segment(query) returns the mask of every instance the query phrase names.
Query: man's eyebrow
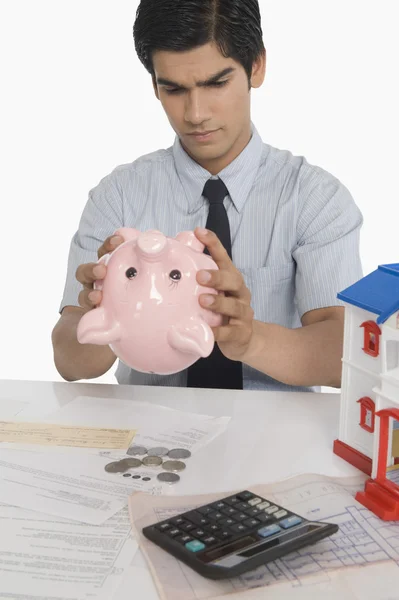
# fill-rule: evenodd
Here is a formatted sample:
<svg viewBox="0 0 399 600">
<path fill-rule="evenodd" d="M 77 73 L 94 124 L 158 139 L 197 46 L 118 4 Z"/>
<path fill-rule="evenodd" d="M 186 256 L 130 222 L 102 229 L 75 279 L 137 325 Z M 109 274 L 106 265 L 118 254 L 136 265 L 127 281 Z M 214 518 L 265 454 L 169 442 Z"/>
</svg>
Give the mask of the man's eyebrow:
<svg viewBox="0 0 399 600">
<path fill-rule="evenodd" d="M 216 82 L 223 77 L 237 70 L 233 67 L 228 67 L 217 73 L 213 75 L 208 79 L 204 81 L 197 82 L 196 87 L 205 87 L 211 85 Z M 167 79 L 161 77 L 156 79 L 157 84 L 160 85 L 169 86 L 174 88 L 185 89 L 185 86 Z"/>
</svg>

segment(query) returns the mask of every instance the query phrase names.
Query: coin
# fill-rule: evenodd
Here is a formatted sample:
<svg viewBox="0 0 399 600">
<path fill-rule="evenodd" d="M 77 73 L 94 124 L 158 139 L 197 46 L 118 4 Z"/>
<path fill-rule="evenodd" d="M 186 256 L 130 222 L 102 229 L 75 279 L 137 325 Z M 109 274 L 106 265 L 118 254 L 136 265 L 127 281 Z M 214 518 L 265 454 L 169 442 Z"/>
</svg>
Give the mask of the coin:
<svg viewBox="0 0 399 600">
<path fill-rule="evenodd" d="M 121 473 L 126 471 L 127 469 L 128 468 L 121 464 L 121 461 L 116 461 L 109 463 L 104 467 L 106 472 L 113 473 Z"/>
<path fill-rule="evenodd" d="M 142 463 L 143 465 L 151 467 L 157 467 L 161 465 L 163 461 L 161 460 L 163 459 L 158 456 L 147 456 L 143 458 Z"/>
<path fill-rule="evenodd" d="M 126 453 L 131 456 L 144 455 L 147 453 L 147 448 L 143 447 L 145 446 L 134 445 L 129 448 Z"/>
<path fill-rule="evenodd" d="M 155 448 L 150 448 L 147 453 L 149 457 L 150 456 L 165 456 L 169 452 L 168 448 L 164 447 L 153 447 Z"/>
<path fill-rule="evenodd" d="M 149 481 L 152 479 L 149 477 L 143 477 L 143 481 Z"/>
<path fill-rule="evenodd" d="M 132 479 L 140 479 L 141 477 L 141 475 L 139 475 L 135 474 L 137 475 L 132 475 Z"/>
<path fill-rule="evenodd" d="M 190 457 L 192 453 L 188 450 L 183 448 L 176 448 L 169 451 L 168 454 L 169 457 L 175 459 L 185 459 Z"/>
<path fill-rule="evenodd" d="M 184 462 L 175 460 L 167 460 L 162 464 L 162 468 L 166 470 L 167 471 L 173 471 L 171 472 L 181 471 L 186 468 L 186 466 Z"/>
<path fill-rule="evenodd" d="M 127 478 L 125 477 L 131 477 L 131 474 L 129 473 L 124 473 L 123 476 L 123 477 Z"/>
<path fill-rule="evenodd" d="M 162 472 L 157 475 L 157 479 L 163 482 L 168 482 L 166 483 L 172 484 L 177 482 L 180 480 L 180 476 L 175 473 L 167 472 Z"/>
<path fill-rule="evenodd" d="M 129 458 L 125 458 L 120 460 L 119 462 L 124 466 L 127 468 L 137 468 L 141 466 L 143 464 L 141 460 L 137 458 L 131 457 Z"/>
</svg>

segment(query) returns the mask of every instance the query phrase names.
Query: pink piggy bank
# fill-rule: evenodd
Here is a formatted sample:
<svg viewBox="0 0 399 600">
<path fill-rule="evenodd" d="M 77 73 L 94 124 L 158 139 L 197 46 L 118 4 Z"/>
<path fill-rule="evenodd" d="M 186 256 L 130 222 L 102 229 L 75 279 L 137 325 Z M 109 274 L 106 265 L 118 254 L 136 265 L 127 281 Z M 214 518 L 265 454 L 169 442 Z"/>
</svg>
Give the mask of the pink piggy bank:
<svg viewBox="0 0 399 600">
<path fill-rule="evenodd" d="M 114 233 L 126 240 L 110 254 L 104 256 L 97 262 L 103 262 L 107 267 L 107 273 L 103 281 L 95 283 L 94 288 L 102 291 L 103 297 L 100 305 L 84 314 L 78 325 L 77 334 L 79 342 L 101 345 L 108 344 L 116 355 L 128 366 L 138 371 L 161 374 L 173 374 L 186 368 L 202 357 L 208 356 L 214 348 L 214 337 L 211 327 L 221 325 L 222 316 L 200 307 L 198 296 L 203 293 L 217 294 L 216 290 L 199 285 L 196 280 L 196 272 L 201 269 L 218 269 L 216 263 L 207 255 L 203 253 L 204 245 L 198 240 L 193 232 L 181 232 L 174 238 L 167 237 L 157 230 L 142 232 L 129 228 L 122 228 Z"/>
</svg>

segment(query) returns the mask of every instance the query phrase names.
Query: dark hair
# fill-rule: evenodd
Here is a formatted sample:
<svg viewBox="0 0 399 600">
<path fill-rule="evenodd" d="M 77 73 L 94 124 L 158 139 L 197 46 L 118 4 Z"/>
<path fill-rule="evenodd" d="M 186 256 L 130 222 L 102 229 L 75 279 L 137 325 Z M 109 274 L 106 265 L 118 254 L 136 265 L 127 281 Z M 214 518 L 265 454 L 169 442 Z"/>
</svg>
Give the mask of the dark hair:
<svg viewBox="0 0 399 600">
<path fill-rule="evenodd" d="M 265 50 L 262 37 L 261 19 L 258 0 L 142 0 L 137 10 L 133 31 L 135 46 L 138 57 L 149 73 L 154 77 L 152 55 L 155 50 L 178 51 L 187 51 L 214 41 L 224 57 L 231 58 L 242 65 L 250 81 L 254 62 Z"/>
</svg>

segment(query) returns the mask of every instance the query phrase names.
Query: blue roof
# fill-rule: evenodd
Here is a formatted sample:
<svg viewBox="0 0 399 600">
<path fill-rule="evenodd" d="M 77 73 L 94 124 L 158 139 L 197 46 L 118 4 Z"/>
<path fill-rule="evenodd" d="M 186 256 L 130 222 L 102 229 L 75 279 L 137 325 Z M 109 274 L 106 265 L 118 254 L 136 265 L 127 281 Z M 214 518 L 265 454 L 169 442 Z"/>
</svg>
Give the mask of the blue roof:
<svg viewBox="0 0 399 600">
<path fill-rule="evenodd" d="M 394 264 L 380 265 L 377 269 L 354 284 L 339 293 L 337 297 L 341 300 L 379 315 L 376 320 L 377 324 L 383 323 L 394 313 L 399 310 L 399 263 Z"/>
</svg>

